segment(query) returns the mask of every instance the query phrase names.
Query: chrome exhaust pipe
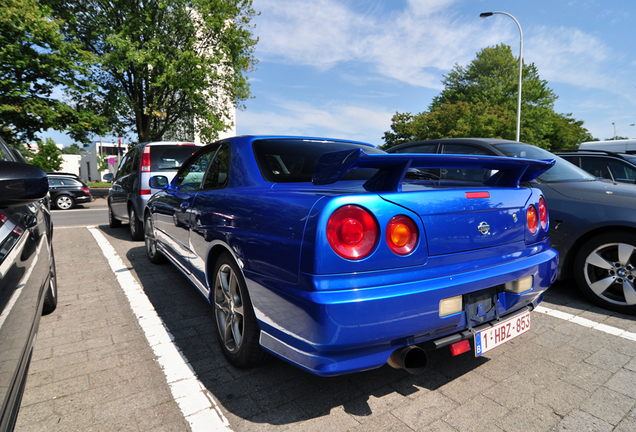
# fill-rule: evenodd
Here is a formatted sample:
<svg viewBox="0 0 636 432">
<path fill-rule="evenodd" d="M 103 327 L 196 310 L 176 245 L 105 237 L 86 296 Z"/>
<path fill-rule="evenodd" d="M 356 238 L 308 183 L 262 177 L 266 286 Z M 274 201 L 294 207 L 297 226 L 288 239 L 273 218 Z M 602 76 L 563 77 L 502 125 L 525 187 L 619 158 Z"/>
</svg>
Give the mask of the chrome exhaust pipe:
<svg viewBox="0 0 636 432">
<path fill-rule="evenodd" d="M 387 362 L 392 367 L 398 369 L 403 369 L 409 373 L 415 375 L 423 372 L 427 365 L 427 355 L 424 350 L 417 346 L 413 345 L 414 346 L 408 346 L 397 350 L 392 353 Z"/>
</svg>

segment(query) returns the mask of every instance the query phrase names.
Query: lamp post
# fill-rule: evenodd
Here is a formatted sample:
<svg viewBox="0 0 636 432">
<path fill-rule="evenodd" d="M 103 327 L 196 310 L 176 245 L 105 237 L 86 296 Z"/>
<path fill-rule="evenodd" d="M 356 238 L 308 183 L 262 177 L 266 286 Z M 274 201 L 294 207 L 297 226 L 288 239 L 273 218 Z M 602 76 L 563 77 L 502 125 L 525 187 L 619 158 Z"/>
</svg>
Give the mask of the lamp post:
<svg viewBox="0 0 636 432">
<path fill-rule="evenodd" d="M 516 18 L 512 15 L 508 13 L 500 11 L 496 11 L 492 12 L 485 12 L 480 14 L 480 18 L 484 19 L 491 16 L 495 14 L 502 14 L 507 16 L 513 19 L 519 28 L 520 36 L 519 70 L 518 97 L 517 108 L 517 120 L 516 137 L 516 141 L 519 142 L 520 140 L 520 121 L 522 81 L 523 50 L 523 36 L 521 27 L 519 23 Z"/>
<path fill-rule="evenodd" d="M 616 126 L 614 122 L 612 124 L 614 127 L 614 135 L 613 139 L 616 140 L 617 138 L 617 132 L 624 128 L 628 127 L 635 126 L 636 124 L 631 124 L 619 127 L 620 128 L 616 128 Z"/>
</svg>

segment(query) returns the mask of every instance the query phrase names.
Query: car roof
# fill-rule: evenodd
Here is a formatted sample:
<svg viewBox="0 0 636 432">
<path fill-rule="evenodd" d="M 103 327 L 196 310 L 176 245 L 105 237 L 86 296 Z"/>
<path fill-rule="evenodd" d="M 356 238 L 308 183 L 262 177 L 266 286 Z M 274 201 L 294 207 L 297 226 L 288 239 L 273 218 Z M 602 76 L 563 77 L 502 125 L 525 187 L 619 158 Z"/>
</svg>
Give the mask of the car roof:
<svg viewBox="0 0 636 432">
<path fill-rule="evenodd" d="M 424 144 L 445 144 L 454 143 L 471 144 L 485 147 L 500 153 L 501 152 L 492 146 L 495 144 L 518 144 L 531 145 L 526 143 L 510 140 L 494 138 L 438 138 L 440 139 L 423 140 L 406 143 L 394 146 L 386 150 L 388 153 L 401 149 Z"/>
</svg>

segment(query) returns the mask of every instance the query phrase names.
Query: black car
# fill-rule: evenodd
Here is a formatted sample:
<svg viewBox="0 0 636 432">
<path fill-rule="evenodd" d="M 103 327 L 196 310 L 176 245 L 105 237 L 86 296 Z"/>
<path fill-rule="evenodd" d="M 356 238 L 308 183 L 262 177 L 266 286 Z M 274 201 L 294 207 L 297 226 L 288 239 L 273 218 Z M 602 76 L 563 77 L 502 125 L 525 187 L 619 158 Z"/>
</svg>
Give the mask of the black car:
<svg viewBox="0 0 636 432">
<path fill-rule="evenodd" d="M 598 178 L 608 180 L 619 182 L 634 184 L 636 183 L 636 155 L 600 150 L 557 150 L 553 152 L 566 160 L 583 169 Z"/>
<path fill-rule="evenodd" d="M 52 227 L 50 213 L 43 202 L 48 190 L 47 175 L 38 168 L 21 162 L 0 138 L 0 367 L 0 431 L 12 431 L 15 424 L 40 321 L 41 314 L 53 312 L 57 303 L 57 284 L 52 242 Z"/>
<path fill-rule="evenodd" d="M 636 221 L 636 188 L 631 185 L 600 180 L 561 158 L 536 146 L 507 140 L 472 138 L 460 138 L 423 141 L 404 144 L 391 148 L 388 152 L 407 153 L 435 153 L 489 155 L 542 159 L 556 159 L 555 166 L 525 186 L 540 188 L 546 199 L 550 220 L 550 240 L 554 248 L 560 253 L 559 270 L 559 279 L 575 278 L 579 288 L 595 304 L 608 309 L 626 313 L 636 313 L 636 292 L 634 285 L 636 274 Z M 439 170 L 426 175 L 465 181 L 484 181 L 493 173 L 483 170 L 461 170 L 451 171 Z"/>
<path fill-rule="evenodd" d="M 82 181 L 76 176 L 72 174 L 58 173 L 47 173 L 51 200 L 55 208 L 62 210 L 72 209 L 75 205 L 92 201 L 92 197 L 90 189 L 87 184 Z"/>
</svg>

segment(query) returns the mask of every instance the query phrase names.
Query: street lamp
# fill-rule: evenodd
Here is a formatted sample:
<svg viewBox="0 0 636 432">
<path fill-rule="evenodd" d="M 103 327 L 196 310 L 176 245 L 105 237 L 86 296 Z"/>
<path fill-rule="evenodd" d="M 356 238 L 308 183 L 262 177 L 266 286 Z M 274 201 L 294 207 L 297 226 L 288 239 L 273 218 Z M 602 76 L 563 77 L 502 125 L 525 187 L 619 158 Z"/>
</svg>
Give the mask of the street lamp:
<svg viewBox="0 0 636 432">
<path fill-rule="evenodd" d="M 517 118 L 516 141 L 519 142 L 520 140 L 520 122 L 521 100 L 522 81 L 523 49 L 523 36 L 521 27 L 519 23 L 516 18 L 512 15 L 508 13 L 499 11 L 495 11 L 493 12 L 485 12 L 480 14 L 480 18 L 484 19 L 491 16 L 495 14 L 502 14 L 508 16 L 514 20 L 517 25 L 519 29 L 520 35 L 520 43 L 519 66 L 519 78 L 518 91 L 517 114 Z"/>
<path fill-rule="evenodd" d="M 612 139 L 616 140 L 617 138 L 617 132 L 626 127 L 628 127 L 635 126 L 636 124 L 631 124 L 619 127 L 620 128 L 616 128 L 614 121 L 612 124 L 614 127 L 614 138 Z"/>
</svg>

